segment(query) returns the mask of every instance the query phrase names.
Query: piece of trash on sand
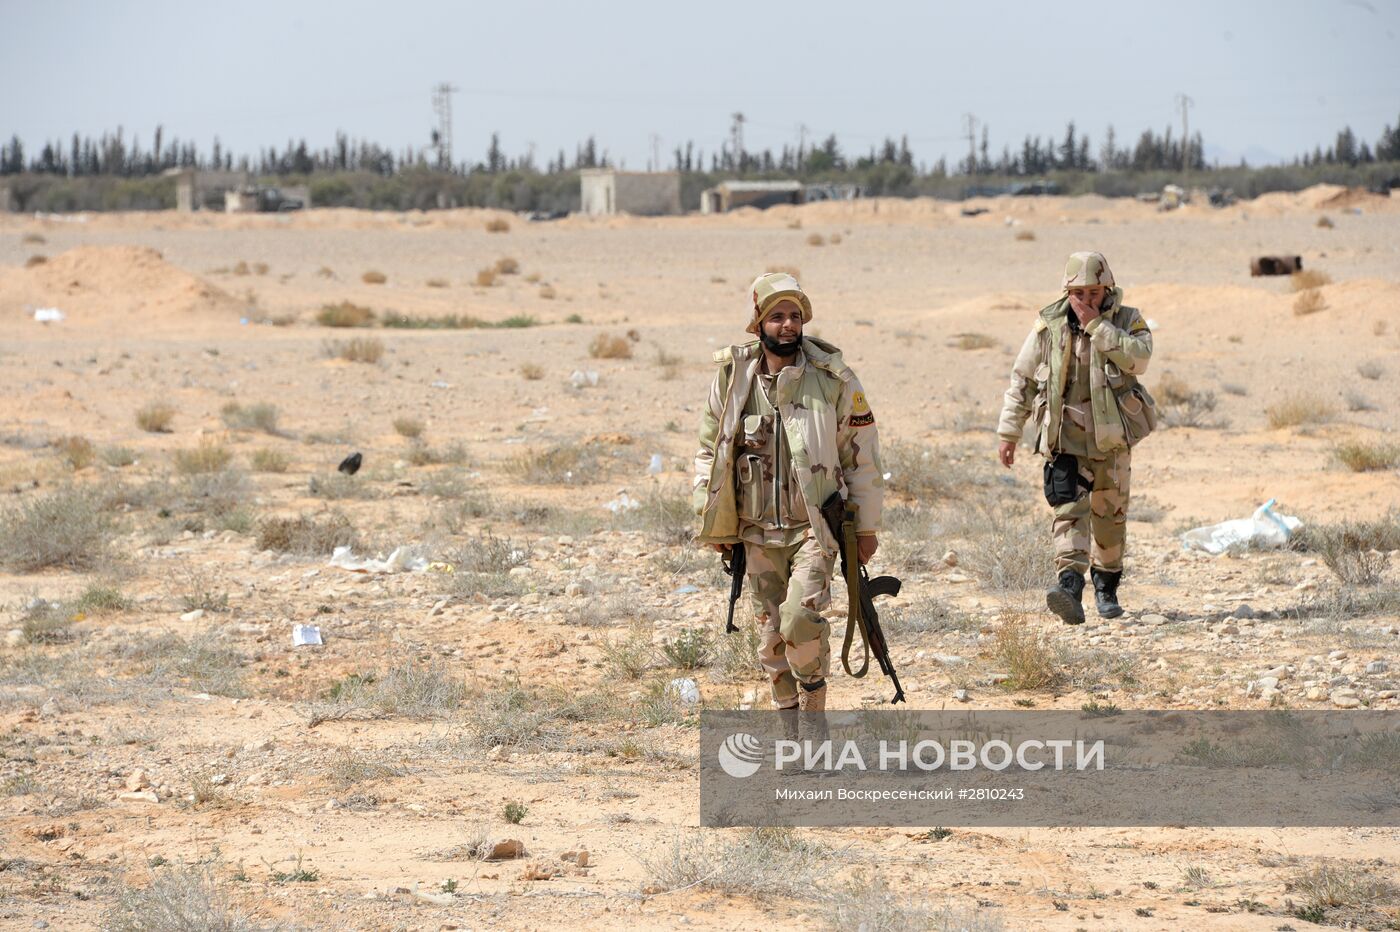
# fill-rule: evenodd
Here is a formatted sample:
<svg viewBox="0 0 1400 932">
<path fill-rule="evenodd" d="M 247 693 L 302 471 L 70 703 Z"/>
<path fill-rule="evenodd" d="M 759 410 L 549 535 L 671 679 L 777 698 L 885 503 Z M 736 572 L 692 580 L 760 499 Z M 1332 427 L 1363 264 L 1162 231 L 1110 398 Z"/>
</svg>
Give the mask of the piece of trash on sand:
<svg viewBox="0 0 1400 932">
<path fill-rule="evenodd" d="M 662 454 L 654 452 L 651 456 L 647 471 L 648 475 L 656 476 L 662 473 L 664 466 Z"/>
<path fill-rule="evenodd" d="M 33 319 L 37 322 L 43 323 L 60 322 L 64 320 L 66 315 L 59 308 L 36 308 L 33 313 Z"/>
<path fill-rule="evenodd" d="M 1232 548 L 1245 547 L 1256 549 L 1279 549 L 1286 546 L 1293 533 L 1302 525 L 1301 520 L 1293 516 L 1279 514 L 1273 510 L 1277 499 L 1271 499 L 1256 510 L 1251 518 L 1229 520 L 1215 525 L 1191 529 L 1182 535 L 1183 550 L 1200 550 L 1213 555 L 1221 555 Z"/>
<path fill-rule="evenodd" d="M 594 387 L 598 386 L 599 374 L 595 371 L 589 371 L 575 370 L 570 377 L 570 382 L 575 388 Z"/>
<path fill-rule="evenodd" d="M 319 646 L 323 644 L 319 627 L 314 625 L 304 624 L 295 624 L 292 631 L 292 647 L 309 646 Z"/>
<path fill-rule="evenodd" d="M 621 490 L 617 498 L 606 503 L 603 507 L 615 515 L 640 508 L 640 502 L 630 497 L 625 490 Z"/>
<path fill-rule="evenodd" d="M 667 694 L 676 696 L 682 704 L 688 706 L 697 704 L 701 698 L 698 687 L 694 680 L 687 678 L 676 678 L 669 682 L 666 689 Z"/>
<path fill-rule="evenodd" d="M 363 558 L 354 556 L 350 546 L 341 546 L 334 549 L 329 565 L 355 572 L 380 574 L 406 572 L 416 573 L 426 571 L 430 562 L 424 557 L 415 554 L 411 548 L 403 546 L 394 549 L 386 559 Z"/>
</svg>

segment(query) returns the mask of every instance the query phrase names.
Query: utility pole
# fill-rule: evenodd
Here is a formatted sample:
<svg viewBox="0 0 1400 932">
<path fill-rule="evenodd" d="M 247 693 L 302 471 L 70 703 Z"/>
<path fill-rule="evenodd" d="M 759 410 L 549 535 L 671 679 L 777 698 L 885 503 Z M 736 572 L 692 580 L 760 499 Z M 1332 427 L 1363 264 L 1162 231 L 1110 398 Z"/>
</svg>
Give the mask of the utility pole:
<svg viewBox="0 0 1400 932">
<path fill-rule="evenodd" d="M 1194 100 L 1183 93 L 1178 93 L 1176 99 L 1181 111 L 1182 127 L 1182 167 L 1183 177 L 1189 170 L 1190 141 L 1188 123 L 1188 108 L 1194 105 Z"/>
<path fill-rule="evenodd" d="M 662 170 L 660 160 L 659 151 L 660 141 L 661 137 L 654 132 L 650 134 L 650 141 L 652 153 L 652 159 L 649 171 L 657 172 Z"/>
<path fill-rule="evenodd" d="M 743 144 L 743 126 L 745 119 L 743 112 L 735 112 L 732 116 L 732 125 L 731 129 L 734 165 L 736 173 L 742 169 Z"/>
<path fill-rule="evenodd" d="M 805 142 L 809 129 L 804 122 L 798 125 L 799 144 L 796 159 L 796 164 L 799 171 L 801 170 L 805 159 Z"/>
<path fill-rule="evenodd" d="M 446 81 L 435 86 L 433 90 L 433 105 L 438 121 L 438 127 L 434 134 L 434 142 L 437 152 L 439 169 L 451 170 L 452 164 L 452 129 L 451 94 L 460 90 Z"/>
<path fill-rule="evenodd" d="M 969 149 L 968 174 L 974 174 L 977 166 L 976 147 L 975 143 L 977 120 L 975 116 L 970 113 L 963 114 L 965 136 L 968 141 Z"/>
</svg>

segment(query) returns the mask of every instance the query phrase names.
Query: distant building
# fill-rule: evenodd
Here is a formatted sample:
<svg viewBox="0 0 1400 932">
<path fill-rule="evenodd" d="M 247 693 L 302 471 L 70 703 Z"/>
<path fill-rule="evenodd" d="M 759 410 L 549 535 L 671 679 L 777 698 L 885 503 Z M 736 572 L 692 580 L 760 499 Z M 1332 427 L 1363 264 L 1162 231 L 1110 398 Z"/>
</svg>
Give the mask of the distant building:
<svg viewBox="0 0 1400 932">
<path fill-rule="evenodd" d="M 747 206 L 765 208 L 779 204 L 799 204 L 804 202 L 804 189 L 801 182 L 794 180 L 760 181 L 739 181 L 732 180 L 723 182 L 701 193 L 700 208 L 702 214 L 727 212 L 736 208 Z"/>
<path fill-rule="evenodd" d="M 165 171 L 164 176 L 175 178 L 176 190 L 176 211 L 187 212 L 209 209 L 223 209 L 222 202 L 226 193 L 231 189 L 247 187 L 249 180 L 249 173 L 240 171 L 207 171 L 184 168 L 172 168 Z"/>
<path fill-rule="evenodd" d="M 581 196 L 581 211 L 588 216 L 608 216 L 622 213 L 646 216 L 676 214 L 681 213 L 680 178 L 677 172 L 627 172 L 610 169 L 581 169 L 580 174 Z"/>
</svg>

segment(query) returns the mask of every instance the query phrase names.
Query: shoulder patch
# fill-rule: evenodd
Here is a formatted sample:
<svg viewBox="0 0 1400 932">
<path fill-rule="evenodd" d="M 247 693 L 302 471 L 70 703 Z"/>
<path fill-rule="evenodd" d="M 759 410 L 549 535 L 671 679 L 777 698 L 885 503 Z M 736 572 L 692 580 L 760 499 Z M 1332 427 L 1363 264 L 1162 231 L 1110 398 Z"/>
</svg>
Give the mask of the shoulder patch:
<svg viewBox="0 0 1400 932">
<path fill-rule="evenodd" d="M 876 422 L 863 391 L 855 391 L 852 397 L 852 412 L 848 422 L 850 426 L 856 428 L 870 426 Z"/>
<path fill-rule="evenodd" d="M 1149 329 L 1145 321 L 1138 317 L 1129 328 L 1130 333 L 1134 334 L 1150 330 Z"/>
</svg>

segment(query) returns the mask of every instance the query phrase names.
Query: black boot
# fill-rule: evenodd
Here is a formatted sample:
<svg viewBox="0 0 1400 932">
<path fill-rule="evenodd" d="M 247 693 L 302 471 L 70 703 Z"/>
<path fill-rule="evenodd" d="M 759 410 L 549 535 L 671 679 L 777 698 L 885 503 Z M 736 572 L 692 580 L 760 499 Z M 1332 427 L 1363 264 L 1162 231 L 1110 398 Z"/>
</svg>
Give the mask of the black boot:
<svg viewBox="0 0 1400 932">
<path fill-rule="evenodd" d="M 1118 601 L 1117 590 L 1122 575 L 1121 571 L 1115 572 L 1106 571 L 1095 568 L 1091 570 L 1098 613 L 1101 617 L 1109 619 L 1120 617 L 1124 611 Z"/>
<path fill-rule="evenodd" d="M 1084 623 L 1085 617 L 1081 601 L 1085 582 L 1083 575 L 1072 570 L 1062 570 L 1059 575 L 1057 586 L 1047 592 L 1047 605 L 1050 610 L 1068 624 L 1076 625 Z"/>
</svg>

